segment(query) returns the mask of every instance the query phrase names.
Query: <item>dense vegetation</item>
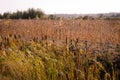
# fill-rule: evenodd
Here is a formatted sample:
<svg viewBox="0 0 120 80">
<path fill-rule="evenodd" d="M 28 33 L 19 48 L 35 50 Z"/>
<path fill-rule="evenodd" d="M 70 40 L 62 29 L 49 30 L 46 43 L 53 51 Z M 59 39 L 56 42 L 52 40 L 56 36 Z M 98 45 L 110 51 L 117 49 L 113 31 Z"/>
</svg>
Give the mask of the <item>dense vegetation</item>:
<svg viewBox="0 0 120 80">
<path fill-rule="evenodd" d="M 72 15 L 68 14 L 46 14 L 40 9 L 29 8 L 28 10 L 24 11 L 19 11 L 19 10 L 15 12 L 5 12 L 2 14 L 0 14 L 0 19 L 46 19 L 59 20 L 61 18 L 79 19 L 88 20 L 100 19 L 113 20 L 111 19 L 116 20 L 120 20 L 120 13 L 108 13 L 104 14 L 106 13 L 100 14 L 88 14 L 84 15 L 76 14 L 70 14 Z"/>
<path fill-rule="evenodd" d="M 2 14 L 4 15 L 0 14 L 0 19 L 29 19 L 42 18 L 44 16 L 44 12 L 42 10 L 38 9 L 35 9 L 31 8 L 26 11 L 22 11 L 12 12 L 14 13 L 6 12 Z"/>
<path fill-rule="evenodd" d="M 62 47 L 57 46 L 54 44 L 47 43 L 47 42 L 44 38 L 44 40 L 35 39 L 26 41 L 19 35 L 18 36 L 14 35 L 10 35 L 6 36 L 7 37 L 1 35 L 0 38 L 0 80 L 118 80 L 120 79 L 120 75 L 119 71 L 120 65 L 119 66 L 120 60 L 120 56 L 119 54 L 101 53 L 103 52 L 96 54 L 90 54 L 87 46 L 88 44 L 86 41 L 82 43 L 78 43 L 77 40 L 73 42 L 72 42 L 68 39 L 66 39 L 66 45 Z M 82 46 L 84 48 L 82 49 L 76 50 L 77 45 L 78 46 Z M 70 46 L 72 43 L 73 48 Z M 118 51 L 115 52 L 119 52 L 119 49 Z"/>
<path fill-rule="evenodd" d="M 29 19 L 30 20 L 13 20 L 9 19 L 7 20 L 0 20 L 0 80 L 119 80 L 120 78 L 120 43 L 119 45 L 120 39 L 119 41 L 120 33 L 120 21 L 118 20 L 66 20 L 62 19 L 58 20 L 41 20 L 37 19 L 33 20 Z"/>
</svg>

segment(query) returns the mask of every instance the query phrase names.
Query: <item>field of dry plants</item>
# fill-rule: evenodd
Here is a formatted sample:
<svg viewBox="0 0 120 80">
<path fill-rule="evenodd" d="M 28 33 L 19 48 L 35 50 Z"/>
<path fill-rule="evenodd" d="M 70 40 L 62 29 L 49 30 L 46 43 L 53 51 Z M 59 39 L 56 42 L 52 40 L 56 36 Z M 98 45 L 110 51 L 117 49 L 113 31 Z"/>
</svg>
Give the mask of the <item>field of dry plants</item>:
<svg viewBox="0 0 120 80">
<path fill-rule="evenodd" d="M 34 20 L 28 19 L 30 20 L 23 20 L 21 19 L 17 20 L 13 20 L 9 19 L 7 20 L 0 20 L 0 80 L 120 80 L 120 20 L 86 20 L 63 19 L 57 20 L 37 20 L 39 19 Z"/>
</svg>

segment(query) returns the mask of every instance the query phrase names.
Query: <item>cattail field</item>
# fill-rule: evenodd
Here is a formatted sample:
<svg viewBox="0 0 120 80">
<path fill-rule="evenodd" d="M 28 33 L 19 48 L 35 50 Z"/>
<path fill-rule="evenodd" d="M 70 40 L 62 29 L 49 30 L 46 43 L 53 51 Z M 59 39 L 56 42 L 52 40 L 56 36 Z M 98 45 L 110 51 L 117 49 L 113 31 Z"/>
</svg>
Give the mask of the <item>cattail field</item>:
<svg viewBox="0 0 120 80">
<path fill-rule="evenodd" d="M 16 19 L 18 20 L 12 19 L 1 19 L 0 22 L 0 80 L 120 80 L 120 20 L 115 20 L 95 19 L 93 20 L 89 19 L 85 20 L 79 19 L 64 19 L 60 18 L 62 19 L 57 19 L 53 20 L 49 19 Z"/>
</svg>

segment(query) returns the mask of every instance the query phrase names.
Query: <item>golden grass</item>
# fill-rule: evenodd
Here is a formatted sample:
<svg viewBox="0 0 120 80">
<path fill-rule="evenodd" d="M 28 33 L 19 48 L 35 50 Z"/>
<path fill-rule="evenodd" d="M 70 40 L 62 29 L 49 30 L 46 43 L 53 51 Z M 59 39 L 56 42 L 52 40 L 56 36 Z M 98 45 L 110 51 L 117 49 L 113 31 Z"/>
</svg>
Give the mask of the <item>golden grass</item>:
<svg viewBox="0 0 120 80">
<path fill-rule="evenodd" d="M 76 20 L 60 20 L 62 21 L 56 20 L 4 20 L 0 21 L 0 80 L 119 80 L 120 78 L 120 71 L 119 67 L 120 57 L 119 55 L 120 51 L 119 37 L 120 31 L 120 21 L 118 20 L 80 20 L 82 21 Z"/>
</svg>

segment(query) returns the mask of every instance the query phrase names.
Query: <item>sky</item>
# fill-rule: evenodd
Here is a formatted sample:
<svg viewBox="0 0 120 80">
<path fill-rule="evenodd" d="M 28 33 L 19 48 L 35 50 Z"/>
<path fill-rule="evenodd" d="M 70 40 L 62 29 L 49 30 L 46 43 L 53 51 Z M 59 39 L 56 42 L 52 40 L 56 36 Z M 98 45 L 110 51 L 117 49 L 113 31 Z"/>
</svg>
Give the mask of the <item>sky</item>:
<svg viewBox="0 0 120 80">
<path fill-rule="evenodd" d="M 60 13 L 65 14 L 87 14 L 102 13 L 116 12 L 120 12 L 120 0 L 0 0 L 0 13 L 9 12 L 14 12 L 18 10 L 22 10 L 23 11 L 28 9 L 29 8 L 33 8 L 37 9 L 37 8 L 41 9 L 44 13 L 49 14 L 62 14 Z"/>
</svg>

